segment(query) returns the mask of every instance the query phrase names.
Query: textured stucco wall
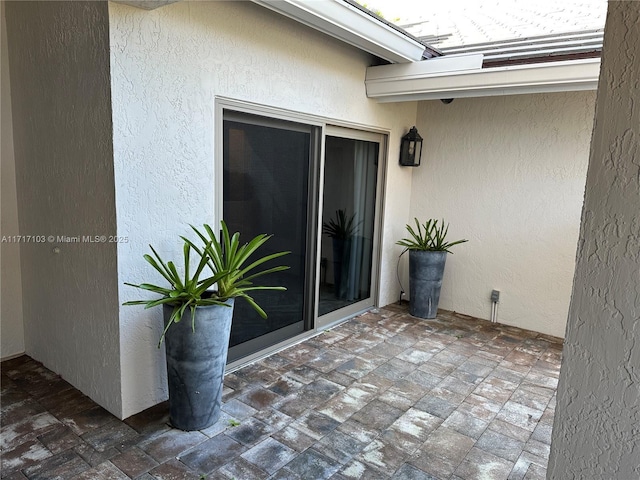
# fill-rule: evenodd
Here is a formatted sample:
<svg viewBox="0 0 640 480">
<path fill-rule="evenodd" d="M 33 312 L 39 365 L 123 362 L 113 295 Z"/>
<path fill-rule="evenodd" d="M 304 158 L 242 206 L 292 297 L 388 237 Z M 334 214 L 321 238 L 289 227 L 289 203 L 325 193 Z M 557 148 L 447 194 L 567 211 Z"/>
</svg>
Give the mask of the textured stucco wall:
<svg viewBox="0 0 640 480">
<path fill-rule="evenodd" d="M 115 176 L 119 233 L 129 236 L 129 243 L 118 245 L 118 270 L 121 301 L 141 297 L 138 291 L 122 285 L 124 281 L 137 282 L 149 279 L 150 269 L 142 258 L 150 243 L 168 257 L 178 254 L 178 235 L 188 233 L 188 223 L 214 222 L 215 202 L 214 179 L 214 98 L 220 96 L 389 129 L 391 156 L 387 173 L 387 193 L 385 212 L 387 218 L 407 218 L 411 171 L 396 166 L 400 135 L 415 122 L 416 104 L 380 105 L 366 98 L 364 84 L 365 69 L 372 59 L 362 52 L 252 3 L 211 1 L 207 2 L 181 2 L 152 11 L 145 11 L 118 4 L 109 4 L 110 19 Z M 121 311 L 121 351 L 123 394 L 123 415 L 127 416 L 166 398 L 163 352 L 156 348 L 161 322 L 160 311 L 125 306 Z M 395 257 L 400 251 L 393 243 L 401 235 L 402 223 L 386 222 L 384 232 L 381 295 L 382 305 L 394 301 L 398 291 L 395 279 Z"/>
<path fill-rule="evenodd" d="M 106 2 L 17 2 L 6 2 L 6 13 L 10 67 L 16 177 L 20 234 L 54 236 L 111 235 L 116 234 L 113 170 L 108 41 L 108 11 Z M 46 243 L 21 243 L 23 307 L 26 352 L 116 414 L 120 414 L 120 376 L 118 342 L 118 308 L 115 243 Z M 51 251 L 56 244 L 61 248 L 58 255 Z"/>
<path fill-rule="evenodd" d="M 5 11 L 5 6 L 3 1 L 0 5 L 1 15 L 1 21 L 0 32 L 1 36 L 0 97 L 0 110 L 1 114 L 0 125 L 1 171 L 0 170 L 1 215 L 0 236 L 13 236 L 19 234 L 18 221 L 17 201 L 11 106 L 8 52 L 7 45 Z M 20 243 L 2 242 L 0 249 L 0 336 L 1 340 L 0 351 L 0 358 L 7 358 L 24 352 L 24 333 L 22 313 L 22 293 L 20 263 Z"/>
<path fill-rule="evenodd" d="M 640 144 L 640 2 L 610 2 L 605 31 L 604 50 L 598 90 L 594 133 L 592 141 L 574 284 L 558 392 L 558 402 L 553 432 L 548 478 L 561 480 L 580 479 L 640 479 L 640 345 L 637 338 L 640 319 Z"/>
<path fill-rule="evenodd" d="M 455 247 L 448 257 L 439 307 L 487 319 L 491 316 L 490 292 L 493 288 L 501 291 L 498 322 L 559 336 L 564 335 L 571 289 L 595 100 L 594 92 L 578 92 L 465 99 L 458 99 L 447 105 L 439 101 L 420 102 L 418 109 L 417 129 L 424 136 L 423 161 L 412 177 L 411 218 L 443 218 L 450 223 L 449 239 L 467 238 L 469 242 Z M 405 277 L 409 267 L 404 263 Z"/>
</svg>

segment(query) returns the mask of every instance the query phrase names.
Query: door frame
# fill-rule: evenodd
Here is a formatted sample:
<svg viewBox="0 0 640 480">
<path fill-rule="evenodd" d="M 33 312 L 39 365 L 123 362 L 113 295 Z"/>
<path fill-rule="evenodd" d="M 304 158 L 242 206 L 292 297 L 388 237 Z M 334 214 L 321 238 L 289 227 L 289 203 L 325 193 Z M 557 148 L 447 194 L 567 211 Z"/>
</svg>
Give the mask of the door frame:
<svg viewBox="0 0 640 480">
<path fill-rule="evenodd" d="M 376 183 L 376 192 L 372 254 L 371 277 L 371 293 L 369 298 L 320 316 L 318 310 L 320 278 L 320 268 L 318 268 L 318 276 L 315 283 L 316 293 L 315 325 L 318 330 L 323 330 L 374 307 L 379 306 L 380 288 L 380 275 L 382 232 L 382 218 L 384 187 L 384 174 L 386 167 L 387 135 L 378 132 L 374 132 L 331 124 L 326 124 L 323 132 L 322 141 L 323 149 L 326 144 L 326 137 L 335 137 L 379 143 Z M 324 195 L 324 188 L 325 154 L 320 158 L 320 177 L 319 194 Z M 319 232 L 322 232 L 323 204 L 322 198 L 320 198 L 318 212 Z M 322 234 L 317 237 L 317 265 L 320 264 Z"/>
<path fill-rule="evenodd" d="M 390 128 L 382 128 L 355 122 L 350 122 L 220 96 L 215 96 L 214 101 L 213 143 L 214 204 L 211 211 L 214 212 L 214 224 L 218 225 L 223 218 L 223 133 L 224 111 L 229 110 L 287 121 L 306 124 L 320 128 L 319 151 L 319 176 L 316 180 L 316 206 L 314 210 L 317 215 L 316 243 L 315 292 L 312 318 L 308 319 L 311 324 L 307 326 L 308 330 L 287 340 L 227 365 L 227 371 L 231 371 L 313 336 L 360 313 L 379 306 L 380 296 L 380 278 L 382 254 L 381 247 L 382 243 L 384 211 Z M 347 312 L 343 309 L 324 315 L 321 322 L 318 316 L 318 290 L 320 279 L 320 244 L 322 237 L 322 203 L 321 198 L 324 182 L 325 143 L 327 135 L 370 141 L 380 142 L 376 191 L 376 204 L 374 242 L 372 268 L 371 304 L 366 306 L 359 302 L 353 305 Z"/>
</svg>

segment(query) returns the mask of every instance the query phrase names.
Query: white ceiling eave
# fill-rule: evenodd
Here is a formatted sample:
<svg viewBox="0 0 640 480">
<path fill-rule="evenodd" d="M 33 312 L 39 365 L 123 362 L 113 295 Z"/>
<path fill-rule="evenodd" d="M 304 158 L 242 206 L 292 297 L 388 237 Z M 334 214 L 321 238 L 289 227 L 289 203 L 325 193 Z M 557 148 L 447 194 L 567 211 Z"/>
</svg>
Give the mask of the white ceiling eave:
<svg viewBox="0 0 640 480">
<path fill-rule="evenodd" d="M 425 45 L 398 31 L 342 0 L 251 0 L 255 3 L 279 13 L 393 63 L 402 63 L 420 60 L 425 50 Z"/>
<path fill-rule="evenodd" d="M 382 102 L 394 102 L 471 97 L 588 90 L 596 90 L 599 77 L 600 59 L 596 58 L 488 68 L 466 68 L 462 67 L 457 69 L 437 68 L 438 63 L 443 63 L 448 58 L 450 62 L 453 57 L 445 56 L 407 65 L 387 65 L 368 68 L 365 81 L 367 96 Z"/>
</svg>

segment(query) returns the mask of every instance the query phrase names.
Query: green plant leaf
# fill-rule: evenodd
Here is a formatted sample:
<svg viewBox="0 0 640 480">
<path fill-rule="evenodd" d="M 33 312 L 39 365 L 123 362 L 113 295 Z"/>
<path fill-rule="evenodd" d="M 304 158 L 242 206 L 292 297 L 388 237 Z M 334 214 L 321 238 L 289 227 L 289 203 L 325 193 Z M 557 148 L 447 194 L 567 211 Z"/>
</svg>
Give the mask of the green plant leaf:
<svg viewBox="0 0 640 480">
<path fill-rule="evenodd" d="M 144 308 L 153 308 L 153 307 L 165 304 L 171 304 L 176 302 L 177 301 L 173 298 L 162 298 L 152 301 L 146 301 L 146 307 Z"/>
<path fill-rule="evenodd" d="M 150 244 L 149 246 L 156 258 L 157 264 L 152 257 L 148 255 L 143 257 L 148 261 L 164 276 L 169 280 L 169 282 L 173 284 L 175 280 L 167 266 L 153 247 Z"/>
<path fill-rule="evenodd" d="M 267 319 L 267 315 L 266 313 L 254 300 L 251 296 L 244 294 L 242 294 L 238 296 L 240 296 L 246 300 L 263 319 Z"/>
<path fill-rule="evenodd" d="M 127 283 L 127 285 L 135 287 L 143 290 L 150 291 L 154 293 L 157 293 L 161 295 L 167 295 L 173 290 L 149 284 L 142 284 L 138 285 Z"/>
<path fill-rule="evenodd" d="M 469 241 L 465 239 L 449 242 L 446 241 L 449 225 L 443 220 L 439 223 L 438 219 L 429 219 L 422 225 L 416 217 L 414 220 L 416 225 L 415 229 L 407 223 L 406 228 L 409 234 L 409 238 L 404 238 L 396 242 L 397 245 L 405 247 L 405 250 L 442 251 L 451 253 L 449 249 L 453 246 Z"/>
<path fill-rule="evenodd" d="M 216 299 L 201 299 L 199 303 L 201 305 L 205 306 L 216 305 L 228 307 L 232 306 L 220 300 Z"/>
<path fill-rule="evenodd" d="M 167 261 L 167 266 L 173 277 L 174 277 L 175 281 L 174 285 L 176 289 L 181 290 L 185 287 L 184 286 L 182 282 L 175 266 L 173 262 L 169 261 L 168 263 Z"/>
<path fill-rule="evenodd" d="M 127 301 L 122 304 L 123 306 L 142 305 L 146 305 L 150 302 L 146 300 L 136 300 L 134 301 Z"/>
<path fill-rule="evenodd" d="M 287 270 L 291 267 L 287 266 L 278 266 L 266 270 L 254 273 L 254 274 L 243 277 L 243 281 L 248 281 L 253 280 L 253 279 L 264 275 L 281 271 Z"/>
</svg>

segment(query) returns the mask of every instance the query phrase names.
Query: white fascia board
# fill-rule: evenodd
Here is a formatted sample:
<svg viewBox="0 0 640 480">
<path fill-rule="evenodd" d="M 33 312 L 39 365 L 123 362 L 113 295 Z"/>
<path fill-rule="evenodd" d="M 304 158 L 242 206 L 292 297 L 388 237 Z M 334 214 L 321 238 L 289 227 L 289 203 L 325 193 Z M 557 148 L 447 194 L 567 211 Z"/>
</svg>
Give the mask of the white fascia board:
<svg viewBox="0 0 640 480">
<path fill-rule="evenodd" d="M 467 70 L 477 70 L 482 68 L 484 56 L 481 52 L 472 54 L 448 55 L 417 62 L 391 65 L 385 65 L 367 68 L 366 81 L 374 82 L 376 81 L 391 82 L 398 79 L 402 80 L 410 78 L 418 78 L 439 73 L 448 73 Z"/>
<path fill-rule="evenodd" d="M 392 65 L 368 67 L 365 83 L 368 97 L 376 99 L 380 102 L 395 102 L 436 99 L 491 96 L 568 91 L 597 90 L 600 65 L 600 58 L 488 68 L 480 68 L 452 71 L 441 71 L 433 73 L 415 73 L 403 76 L 402 66 Z M 430 63 L 430 59 L 419 63 Z"/>
<path fill-rule="evenodd" d="M 251 0 L 255 3 L 270 9 L 347 43 L 396 64 L 420 60 L 425 49 L 424 45 L 406 35 L 375 19 L 366 13 L 341 0 Z"/>
</svg>

